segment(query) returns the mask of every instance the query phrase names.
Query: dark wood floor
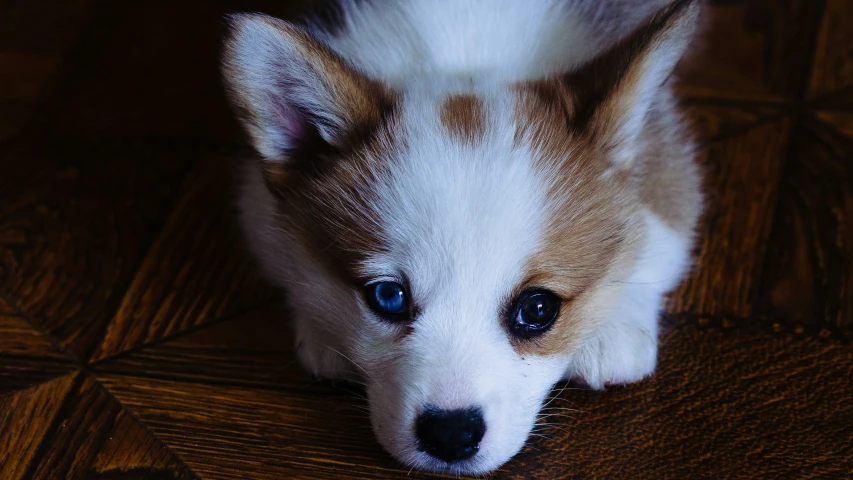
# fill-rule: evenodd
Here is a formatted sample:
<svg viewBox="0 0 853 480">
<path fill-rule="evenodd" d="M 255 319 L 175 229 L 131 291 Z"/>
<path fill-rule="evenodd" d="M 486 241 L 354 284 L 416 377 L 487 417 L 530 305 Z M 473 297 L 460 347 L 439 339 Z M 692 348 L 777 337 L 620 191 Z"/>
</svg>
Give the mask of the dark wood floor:
<svg viewBox="0 0 853 480">
<path fill-rule="evenodd" d="M 221 94 L 216 61 L 222 13 L 250 8 L 289 17 L 301 7 L 283 0 L 152 0 L 145 2 L 82 0 L 5 0 L 0 8 L 0 478 L 212 478 L 387 478 L 407 475 L 374 441 L 357 395 L 344 386 L 314 382 L 295 366 L 286 320 L 243 249 L 230 211 L 231 156 L 246 150 Z M 720 0 L 712 3 L 706 34 L 682 69 L 679 91 L 701 134 L 710 200 L 698 251 L 699 267 L 668 305 L 658 374 L 641 384 L 600 393 L 570 389 L 558 394 L 555 405 L 576 409 L 503 468 L 495 478 L 603 477 L 608 478 L 851 478 L 853 474 L 853 40 L 853 0 Z"/>
</svg>

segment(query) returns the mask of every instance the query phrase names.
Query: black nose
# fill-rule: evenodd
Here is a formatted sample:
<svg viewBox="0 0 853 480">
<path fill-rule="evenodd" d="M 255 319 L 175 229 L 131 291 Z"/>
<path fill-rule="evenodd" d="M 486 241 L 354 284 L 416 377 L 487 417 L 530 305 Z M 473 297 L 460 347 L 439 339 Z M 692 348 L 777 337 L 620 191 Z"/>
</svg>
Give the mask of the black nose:
<svg viewBox="0 0 853 480">
<path fill-rule="evenodd" d="M 478 408 L 473 408 L 462 410 L 441 410 L 428 408 L 416 419 L 416 433 L 420 443 L 420 450 L 425 452 L 436 458 L 449 463 L 470 458 L 479 451 L 479 444 L 483 437 L 486 429 L 482 411 Z"/>
</svg>

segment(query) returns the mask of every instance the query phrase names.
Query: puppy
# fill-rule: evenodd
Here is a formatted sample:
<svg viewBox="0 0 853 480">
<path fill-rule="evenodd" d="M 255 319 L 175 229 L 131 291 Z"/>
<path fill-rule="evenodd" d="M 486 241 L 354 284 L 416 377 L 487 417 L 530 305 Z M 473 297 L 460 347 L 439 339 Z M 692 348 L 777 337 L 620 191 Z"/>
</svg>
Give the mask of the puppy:
<svg viewBox="0 0 853 480">
<path fill-rule="evenodd" d="M 658 345 L 658 319 L 665 294 L 676 286 L 688 268 L 693 233 L 702 205 L 692 142 L 667 82 L 692 37 L 700 8 L 696 0 L 646 2 L 583 0 L 340 0 L 334 27 L 311 20 L 300 26 L 259 14 L 232 15 L 223 58 L 224 76 L 231 98 L 261 159 L 247 166 L 240 201 L 245 235 L 270 279 L 289 294 L 300 361 L 313 374 L 329 378 L 359 378 L 366 383 L 373 430 L 384 448 L 407 466 L 456 474 L 481 474 L 496 469 L 523 448 L 543 401 L 556 382 L 572 379 L 594 388 L 636 382 L 654 372 Z"/>
</svg>

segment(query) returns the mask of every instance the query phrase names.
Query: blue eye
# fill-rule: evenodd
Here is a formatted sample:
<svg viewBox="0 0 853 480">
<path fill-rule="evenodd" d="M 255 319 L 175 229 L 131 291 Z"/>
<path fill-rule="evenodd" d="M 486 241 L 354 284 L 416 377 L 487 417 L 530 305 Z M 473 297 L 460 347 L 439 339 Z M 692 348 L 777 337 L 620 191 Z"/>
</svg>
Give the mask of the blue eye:
<svg viewBox="0 0 853 480">
<path fill-rule="evenodd" d="M 367 286 L 365 293 L 366 299 L 368 304 L 377 314 L 385 316 L 397 316 L 407 313 L 408 307 L 408 301 L 406 293 L 402 285 L 394 282 L 379 282 Z"/>
</svg>

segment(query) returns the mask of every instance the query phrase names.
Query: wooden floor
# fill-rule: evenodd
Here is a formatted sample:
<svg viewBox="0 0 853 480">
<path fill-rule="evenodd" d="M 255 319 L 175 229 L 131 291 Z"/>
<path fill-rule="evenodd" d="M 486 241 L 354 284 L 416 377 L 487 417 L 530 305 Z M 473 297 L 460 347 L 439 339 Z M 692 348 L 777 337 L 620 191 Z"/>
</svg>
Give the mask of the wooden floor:
<svg viewBox="0 0 853 480">
<path fill-rule="evenodd" d="M 285 317 L 242 247 L 231 209 L 232 156 L 247 150 L 221 93 L 216 61 L 223 12 L 259 10 L 287 17 L 302 8 L 284 0 L 151 0 L 144 2 L 81 0 L 4 0 L 0 10 L 0 478 L 239 479 L 429 477 L 402 469 L 374 441 L 358 393 L 345 386 L 314 382 L 296 367 Z M 553 404 L 575 409 L 499 471 L 495 478 L 853 478 L 853 65 L 853 0 L 720 0 L 712 3 L 706 34 L 682 69 L 678 90 L 701 135 L 709 196 L 695 273 L 668 304 L 658 374 L 641 384 L 599 392 L 564 390 Z"/>
</svg>

